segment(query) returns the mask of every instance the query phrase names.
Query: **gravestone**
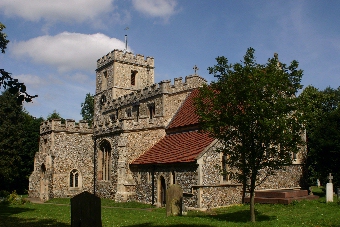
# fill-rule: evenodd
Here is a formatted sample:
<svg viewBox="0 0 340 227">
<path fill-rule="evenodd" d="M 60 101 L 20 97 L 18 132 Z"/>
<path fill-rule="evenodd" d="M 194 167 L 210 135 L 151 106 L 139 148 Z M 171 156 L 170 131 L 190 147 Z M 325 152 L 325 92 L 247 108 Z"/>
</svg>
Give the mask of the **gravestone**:
<svg viewBox="0 0 340 227">
<path fill-rule="evenodd" d="M 321 186 L 320 181 L 318 178 L 317 181 L 316 186 L 319 187 Z"/>
<path fill-rule="evenodd" d="M 169 216 L 175 216 L 182 215 L 182 211 L 183 195 L 183 191 L 179 185 L 173 184 L 175 185 L 171 185 L 167 191 L 166 198 L 166 215 Z"/>
<path fill-rule="evenodd" d="M 330 172 L 329 175 L 327 178 L 329 179 L 329 183 L 326 184 L 326 202 L 333 202 L 333 185 L 332 181 L 333 177 Z"/>
<path fill-rule="evenodd" d="M 102 227 L 101 218 L 101 202 L 100 198 L 90 193 L 85 191 L 71 198 L 71 227 Z"/>
</svg>

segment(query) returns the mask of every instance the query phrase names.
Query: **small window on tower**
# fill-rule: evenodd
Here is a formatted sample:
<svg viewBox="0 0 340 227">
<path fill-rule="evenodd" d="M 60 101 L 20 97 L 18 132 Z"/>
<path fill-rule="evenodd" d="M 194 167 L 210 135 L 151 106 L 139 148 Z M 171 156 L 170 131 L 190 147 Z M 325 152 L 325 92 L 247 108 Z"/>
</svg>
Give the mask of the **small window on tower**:
<svg viewBox="0 0 340 227">
<path fill-rule="evenodd" d="M 131 116 L 132 118 L 132 112 L 131 108 L 128 108 L 126 111 L 126 116 L 130 118 Z"/>
<path fill-rule="evenodd" d="M 136 85 L 136 78 L 138 71 L 131 71 L 131 85 L 134 86 Z"/>
<path fill-rule="evenodd" d="M 102 90 L 106 90 L 107 88 L 107 71 L 105 71 L 103 72 L 102 85 Z"/>
<path fill-rule="evenodd" d="M 151 104 L 153 105 L 149 105 L 149 118 L 152 119 L 153 119 L 153 118 L 155 114 L 155 104 Z"/>
</svg>

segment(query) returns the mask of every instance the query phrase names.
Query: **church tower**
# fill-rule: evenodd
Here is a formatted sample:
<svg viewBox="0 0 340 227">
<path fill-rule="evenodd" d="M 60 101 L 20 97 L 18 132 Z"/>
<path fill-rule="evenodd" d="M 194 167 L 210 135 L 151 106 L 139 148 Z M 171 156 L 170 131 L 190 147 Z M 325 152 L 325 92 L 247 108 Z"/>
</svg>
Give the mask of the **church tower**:
<svg viewBox="0 0 340 227">
<path fill-rule="evenodd" d="M 152 57 L 148 57 L 144 58 L 144 56 L 139 54 L 135 55 L 132 53 L 119 50 L 114 50 L 101 58 L 97 60 L 96 79 L 96 96 L 106 93 L 112 101 L 117 98 L 143 88 L 150 85 L 154 84 L 154 60 Z"/>
</svg>

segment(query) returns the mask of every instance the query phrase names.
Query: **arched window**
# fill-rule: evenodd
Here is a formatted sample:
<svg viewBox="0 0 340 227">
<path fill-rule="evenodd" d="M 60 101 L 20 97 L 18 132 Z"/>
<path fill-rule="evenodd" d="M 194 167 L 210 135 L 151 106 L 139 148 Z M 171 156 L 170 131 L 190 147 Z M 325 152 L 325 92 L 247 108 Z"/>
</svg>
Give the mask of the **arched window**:
<svg viewBox="0 0 340 227">
<path fill-rule="evenodd" d="M 74 169 L 70 172 L 70 187 L 79 187 L 79 174 L 78 170 Z"/>
<path fill-rule="evenodd" d="M 102 180 L 109 181 L 110 179 L 111 161 L 111 147 L 109 142 L 105 140 L 100 144 L 100 150 L 98 153 L 98 180 Z"/>
</svg>

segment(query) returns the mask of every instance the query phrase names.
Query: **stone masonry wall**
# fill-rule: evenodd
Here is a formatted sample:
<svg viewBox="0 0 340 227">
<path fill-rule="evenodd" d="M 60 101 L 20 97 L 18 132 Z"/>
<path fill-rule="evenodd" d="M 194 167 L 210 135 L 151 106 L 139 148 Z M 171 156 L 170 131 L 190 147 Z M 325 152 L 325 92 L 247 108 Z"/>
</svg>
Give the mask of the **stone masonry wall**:
<svg viewBox="0 0 340 227">
<path fill-rule="evenodd" d="M 195 189 L 200 195 L 200 204 L 198 204 L 198 208 L 209 208 L 241 203 L 241 192 L 242 188 L 239 183 L 234 180 L 224 181 L 221 174 L 222 166 L 222 154 L 218 152 L 214 149 L 220 144 L 216 143 L 208 149 L 199 162 L 202 163 L 200 167 L 202 172 L 201 182 Z"/>
<path fill-rule="evenodd" d="M 185 195 L 183 202 L 187 207 L 196 207 L 197 201 L 197 193 L 192 191 L 192 186 L 197 184 L 197 165 L 190 163 L 185 163 L 181 164 L 173 165 L 141 166 L 135 166 L 132 168 L 133 178 L 135 182 L 136 186 L 136 193 L 131 199 L 139 202 L 152 204 L 152 176 L 154 173 L 154 203 L 160 206 L 159 196 L 160 192 L 160 178 L 164 177 L 166 185 L 166 188 L 169 188 L 172 183 L 178 184 L 182 188 Z M 175 182 L 173 182 L 173 178 L 175 175 Z"/>
<path fill-rule="evenodd" d="M 76 126 L 74 120 L 67 120 L 63 125 L 59 119 L 47 121 L 42 123 L 40 129 L 39 152 L 35 153 L 34 168 L 29 180 L 29 197 L 39 198 L 43 200 L 47 200 L 51 198 L 72 196 L 86 190 L 91 192 L 93 183 L 93 151 L 92 130 L 86 123 L 82 121 Z M 70 187 L 70 174 L 73 169 L 78 170 L 78 187 Z"/>
<path fill-rule="evenodd" d="M 55 198 L 60 197 L 67 197 L 72 196 L 79 193 L 83 191 L 93 191 L 93 151 L 93 144 L 92 135 L 90 134 L 83 135 L 79 134 L 59 133 L 55 133 L 55 148 L 54 152 L 55 156 L 54 161 L 54 185 L 53 190 Z M 81 187 L 77 188 L 70 188 L 69 180 L 70 172 L 74 169 L 79 171 L 82 183 Z"/>
</svg>

